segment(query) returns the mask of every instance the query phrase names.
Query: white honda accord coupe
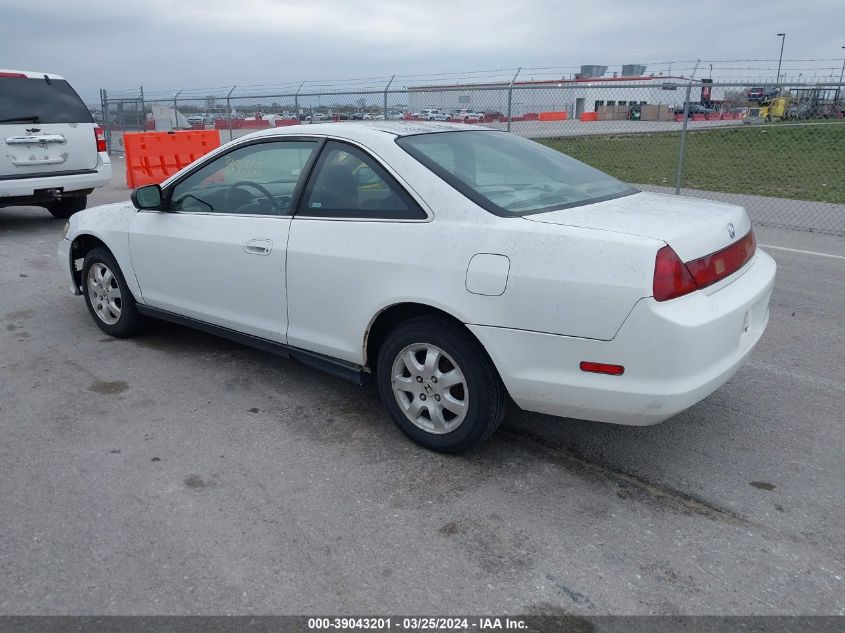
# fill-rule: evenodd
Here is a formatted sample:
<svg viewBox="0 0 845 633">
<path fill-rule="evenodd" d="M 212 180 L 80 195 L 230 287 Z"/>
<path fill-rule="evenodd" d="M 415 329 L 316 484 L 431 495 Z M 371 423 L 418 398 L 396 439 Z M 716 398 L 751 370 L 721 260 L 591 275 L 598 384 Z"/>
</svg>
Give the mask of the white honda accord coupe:
<svg viewBox="0 0 845 633">
<path fill-rule="evenodd" d="M 776 263 L 757 247 L 748 214 L 739 206 L 639 191 L 561 153 L 508 133 L 457 124 L 365 122 L 308 125 L 273 129 L 242 137 L 208 154 L 163 183 L 136 189 L 130 202 L 94 207 L 71 216 L 58 252 L 73 294 L 82 295 L 95 322 L 106 334 L 129 337 L 147 316 L 191 326 L 308 363 L 361 384 L 373 377 L 392 420 L 413 440 L 435 451 L 460 452 L 486 439 L 502 420 L 509 399 L 523 409 L 561 416 L 630 425 L 652 425 L 683 411 L 721 386 L 739 369 L 766 328 Z"/>
</svg>

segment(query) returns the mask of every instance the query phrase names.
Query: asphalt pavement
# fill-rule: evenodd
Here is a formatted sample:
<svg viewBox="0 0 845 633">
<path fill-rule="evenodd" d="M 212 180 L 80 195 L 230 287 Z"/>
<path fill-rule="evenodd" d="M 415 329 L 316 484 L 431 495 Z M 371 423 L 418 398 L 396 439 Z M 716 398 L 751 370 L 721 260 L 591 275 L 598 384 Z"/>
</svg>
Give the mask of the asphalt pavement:
<svg viewBox="0 0 845 633">
<path fill-rule="evenodd" d="M 758 238 L 779 265 L 768 330 L 747 365 L 725 386 L 686 412 L 656 427 L 630 428 L 512 411 L 489 443 L 460 457 L 432 454 L 410 443 L 388 420 L 374 386 L 359 388 L 300 364 L 177 326 L 158 322 L 130 341 L 108 338 L 93 324 L 81 298 L 69 295 L 54 252 L 63 223 L 39 209 L 0 209 L 0 614 L 386 614 L 390 613 L 607 614 L 845 614 L 845 459 L 845 238 L 758 226 Z M 91 195 L 91 204 L 128 197 L 117 173 L 114 185 Z"/>
</svg>

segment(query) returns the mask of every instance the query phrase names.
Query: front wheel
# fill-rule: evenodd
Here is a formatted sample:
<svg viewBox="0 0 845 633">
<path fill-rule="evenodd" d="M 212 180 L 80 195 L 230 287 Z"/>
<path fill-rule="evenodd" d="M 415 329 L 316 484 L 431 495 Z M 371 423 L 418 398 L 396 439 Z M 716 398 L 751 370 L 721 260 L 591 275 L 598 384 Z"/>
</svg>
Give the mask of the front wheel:
<svg viewBox="0 0 845 633">
<path fill-rule="evenodd" d="M 46 205 L 47 210 L 56 218 L 65 219 L 78 212 L 86 208 L 87 204 L 87 196 L 71 196 Z"/>
<path fill-rule="evenodd" d="M 400 324 L 386 338 L 379 351 L 376 369 L 378 387 L 382 399 L 395 423 L 412 440 L 430 450 L 447 453 L 461 452 L 482 443 L 492 434 L 504 417 L 506 397 L 504 387 L 492 362 L 476 339 L 462 326 L 443 319 L 428 317 L 419 317 Z"/>
<path fill-rule="evenodd" d="M 129 337 L 137 331 L 140 319 L 134 298 L 129 289 L 113 255 L 105 248 L 99 247 L 93 249 L 85 256 L 82 270 L 83 292 L 88 309 L 95 322 L 105 333 L 115 337 Z"/>
</svg>

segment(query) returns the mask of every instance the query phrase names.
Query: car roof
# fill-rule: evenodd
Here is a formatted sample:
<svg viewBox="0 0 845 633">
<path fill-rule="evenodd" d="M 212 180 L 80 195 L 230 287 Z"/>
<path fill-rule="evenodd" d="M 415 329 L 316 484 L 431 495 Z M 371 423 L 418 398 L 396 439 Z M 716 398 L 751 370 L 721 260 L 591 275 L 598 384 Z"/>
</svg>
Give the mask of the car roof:
<svg viewBox="0 0 845 633">
<path fill-rule="evenodd" d="M 36 71 L 5 69 L 0 69 L 0 75 L 5 74 L 24 74 L 28 78 L 32 78 L 37 79 L 46 77 L 50 79 L 61 80 L 65 80 L 62 76 L 55 74 Z"/>
<path fill-rule="evenodd" d="M 249 135 L 249 137 L 283 135 L 311 135 L 342 136 L 350 139 L 363 141 L 374 136 L 390 135 L 394 137 L 398 137 L 431 133 L 481 130 L 494 131 L 484 126 L 456 123 L 409 121 L 362 121 L 348 122 L 342 121 L 325 123 L 294 125 L 281 128 L 271 128 Z"/>
</svg>

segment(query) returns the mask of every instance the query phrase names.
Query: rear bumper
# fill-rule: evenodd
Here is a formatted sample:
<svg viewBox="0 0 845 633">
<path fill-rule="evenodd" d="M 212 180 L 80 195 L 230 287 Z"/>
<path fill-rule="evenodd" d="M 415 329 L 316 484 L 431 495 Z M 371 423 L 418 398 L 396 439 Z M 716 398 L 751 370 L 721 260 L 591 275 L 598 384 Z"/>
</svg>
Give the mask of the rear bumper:
<svg viewBox="0 0 845 633">
<path fill-rule="evenodd" d="M 647 425 L 659 423 L 694 405 L 728 381 L 743 364 L 766 328 L 769 316 L 769 304 L 776 271 L 775 261 L 760 249 L 737 279 L 709 293 L 700 291 L 664 303 L 647 297 L 638 302 L 613 340 L 602 341 L 483 326 L 469 326 L 488 351 L 514 401 L 524 409 L 558 416 L 631 425 Z M 578 368 L 581 360 L 623 365 L 626 369 L 622 376 L 585 373 Z"/>
<path fill-rule="evenodd" d="M 41 174 L 26 178 L 0 179 L 0 206 L 4 205 L 4 198 L 15 198 L 15 204 L 24 204 L 23 199 L 30 197 L 34 197 L 37 190 L 61 188 L 65 192 L 88 190 L 106 185 L 111 181 L 112 173 L 112 167 L 107 153 L 100 151 L 96 167 L 89 172 L 76 174 L 62 175 L 45 175 Z"/>
</svg>

